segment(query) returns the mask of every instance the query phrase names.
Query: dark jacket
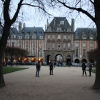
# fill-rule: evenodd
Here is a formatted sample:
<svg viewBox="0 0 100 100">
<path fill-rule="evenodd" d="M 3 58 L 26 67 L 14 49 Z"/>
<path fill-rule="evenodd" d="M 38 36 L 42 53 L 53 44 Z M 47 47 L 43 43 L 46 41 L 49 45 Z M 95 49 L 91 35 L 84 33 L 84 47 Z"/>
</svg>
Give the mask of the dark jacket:
<svg viewBox="0 0 100 100">
<path fill-rule="evenodd" d="M 51 61 L 49 65 L 50 66 L 50 70 L 53 70 L 53 63 Z"/>
<path fill-rule="evenodd" d="M 82 65 L 82 70 L 85 70 L 86 68 L 86 64 L 84 62 Z"/>
<path fill-rule="evenodd" d="M 36 66 L 36 68 L 39 72 L 40 68 L 40 63 L 37 63 Z"/>
</svg>

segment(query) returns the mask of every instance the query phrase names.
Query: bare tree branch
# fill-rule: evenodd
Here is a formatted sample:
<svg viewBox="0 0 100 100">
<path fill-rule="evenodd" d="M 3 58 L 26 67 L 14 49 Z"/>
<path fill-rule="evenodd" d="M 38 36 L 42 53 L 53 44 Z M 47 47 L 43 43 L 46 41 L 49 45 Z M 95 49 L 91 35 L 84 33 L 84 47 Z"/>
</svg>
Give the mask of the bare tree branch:
<svg viewBox="0 0 100 100">
<path fill-rule="evenodd" d="M 15 21 L 19 13 L 20 9 L 22 5 L 22 2 L 25 0 L 20 0 L 19 4 L 18 5 L 17 9 L 11 21 L 11 23 L 12 25 Z"/>
<path fill-rule="evenodd" d="M 93 4 L 95 3 L 91 0 L 88 0 Z"/>
<path fill-rule="evenodd" d="M 85 14 L 91 19 L 95 22 L 95 18 L 89 13 L 85 10 L 84 10 L 81 8 L 69 7 L 71 6 L 65 5 L 67 4 L 59 0 L 57 0 L 59 3 L 68 8 L 72 10 L 75 10 L 81 12 Z"/>
<path fill-rule="evenodd" d="M 27 5 L 32 7 L 36 7 L 42 10 L 46 13 L 50 15 L 52 15 L 48 13 L 44 8 L 45 7 L 41 7 L 39 6 L 26 3 L 21 4 L 23 5 Z"/>
</svg>

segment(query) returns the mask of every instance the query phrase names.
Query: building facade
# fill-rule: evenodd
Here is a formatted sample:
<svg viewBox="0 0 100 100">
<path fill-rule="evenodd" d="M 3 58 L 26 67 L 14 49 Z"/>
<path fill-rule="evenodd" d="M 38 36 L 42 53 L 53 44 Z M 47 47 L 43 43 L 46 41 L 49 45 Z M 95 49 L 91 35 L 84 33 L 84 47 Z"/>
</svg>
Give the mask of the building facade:
<svg viewBox="0 0 100 100">
<path fill-rule="evenodd" d="M 97 33 L 95 28 L 78 28 L 75 30 L 74 31 L 75 24 L 74 19 L 71 20 L 71 24 L 69 24 L 68 19 L 67 21 L 66 17 L 54 17 L 52 21 L 49 23 L 47 19 L 47 23 L 45 31 L 44 31 L 42 27 L 26 27 L 24 23 L 23 27 L 22 28 L 22 23 L 19 23 L 18 31 L 16 28 L 11 28 L 10 30 L 10 34 L 7 41 L 7 46 L 12 46 L 21 48 L 27 50 L 29 53 L 28 57 L 27 55 L 27 60 L 28 62 L 32 62 L 32 59 L 35 59 L 36 62 L 39 59 L 44 59 L 42 60 L 48 64 L 49 64 L 49 61 L 51 61 L 55 62 L 59 65 L 67 65 L 74 62 L 75 63 L 80 63 L 83 61 L 88 62 L 87 52 L 91 50 L 93 50 L 97 48 L 96 37 Z M 0 28 L 0 38 L 2 35 L 2 28 Z M 24 59 L 23 60 L 24 62 Z"/>
<path fill-rule="evenodd" d="M 48 64 L 51 59 L 52 61 L 57 63 L 58 64 L 68 64 L 73 61 L 73 56 L 75 51 L 74 48 L 74 40 L 73 42 L 74 38 L 74 19 L 72 19 L 71 25 L 70 25 L 65 17 L 56 17 L 51 21 L 50 25 L 47 21 L 47 28 L 45 32 L 45 48 L 44 52 L 45 60 L 47 63 Z"/>
</svg>

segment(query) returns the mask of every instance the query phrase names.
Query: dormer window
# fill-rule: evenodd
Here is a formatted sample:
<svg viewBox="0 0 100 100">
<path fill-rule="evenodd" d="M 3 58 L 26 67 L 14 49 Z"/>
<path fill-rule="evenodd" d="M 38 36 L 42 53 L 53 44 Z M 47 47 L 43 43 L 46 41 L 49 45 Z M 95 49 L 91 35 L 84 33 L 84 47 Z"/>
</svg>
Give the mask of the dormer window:
<svg viewBox="0 0 100 100">
<path fill-rule="evenodd" d="M 57 30 L 58 32 L 61 31 L 61 27 L 57 27 Z"/>
<path fill-rule="evenodd" d="M 84 33 L 83 31 L 82 39 L 86 39 L 87 38 L 85 34 Z"/>
<path fill-rule="evenodd" d="M 19 36 L 19 39 L 22 39 L 22 36 Z"/>
<path fill-rule="evenodd" d="M 25 39 L 29 39 L 29 35 L 27 33 L 25 36 Z"/>
<path fill-rule="evenodd" d="M 60 25 L 64 25 L 64 21 L 60 21 Z"/>
<path fill-rule="evenodd" d="M 16 37 L 16 35 L 11 35 L 11 39 L 15 39 Z"/>
<path fill-rule="evenodd" d="M 89 39 L 90 37 L 90 39 L 94 39 L 93 35 L 90 35 Z"/>
<path fill-rule="evenodd" d="M 50 25 L 47 30 L 49 33 L 51 30 Z"/>
<path fill-rule="evenodd" d="M 34 33 L 32 36 L 32 39 L 36 39 L 36 35 Z"/>
<path fill-rule="evenodd" d="M 40 36 L 40 39 L 43 39 L 43 36 Z"/>
<path fill-rule="evenodd" d="M 71 32 L 71 29 L 69 28 L 68 27 L 67 32 Z"/>
</svg>

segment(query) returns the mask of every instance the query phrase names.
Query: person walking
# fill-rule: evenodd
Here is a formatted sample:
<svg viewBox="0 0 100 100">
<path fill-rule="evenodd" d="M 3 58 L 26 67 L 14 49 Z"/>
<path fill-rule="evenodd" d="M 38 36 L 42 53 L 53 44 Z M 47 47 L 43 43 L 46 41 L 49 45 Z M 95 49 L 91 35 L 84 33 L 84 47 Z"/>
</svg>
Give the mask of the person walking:
<svg viewBox="0 0 100 100">
<path fill-rule="evenodd" d="M 51 61 L 49 65 L 50 73 L 50 75 L 53 75 L 53 62 Z"/>
<path fill-rule="evenodd" d="M 84 76 L 84 72 L 87 77 L 86 69 L 86 65 L 84 61 L 82 64 L 82 71 L 83 71 L 82 75 Z"/>
<path fill-rule="evenodd" d="M 36 77 L 39 77 L 40 68 L 41 66 L 40 67 L 40 62 L 38 60 L 38 63 L 36 65 Z"/>
<path fill-rule="evenodd" d="M 89 76 L 91 76 L 92 66 L 93 68 L 93 63 L 90 63 L 89 66 Z"/>
</svg>

